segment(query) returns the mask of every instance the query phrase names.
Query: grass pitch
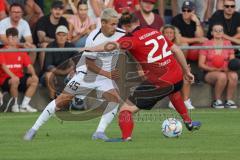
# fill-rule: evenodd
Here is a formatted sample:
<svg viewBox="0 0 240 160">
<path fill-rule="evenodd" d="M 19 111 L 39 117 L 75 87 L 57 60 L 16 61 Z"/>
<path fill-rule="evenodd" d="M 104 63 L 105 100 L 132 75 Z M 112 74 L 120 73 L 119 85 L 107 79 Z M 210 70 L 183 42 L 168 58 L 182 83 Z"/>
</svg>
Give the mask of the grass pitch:
<svg viewBox="0 0 240 160">
<path fill-rule="evenodd" d="M 31 142 L 26 142 L 22 140 L 24 134 L 32 125 L 40 113 L 34 114 L 26 114 L 0 113 L 0 160 L 76 160 L 163 160 L 224 160 L 229 159 L 236 160 L 240 159 L 239 147 L 240 145 L 240 110 L 229 110 L 199 109 L 192 112 L 193 119 L 200 120 L 203 124 L 202 128 L 198 131 L 193 133 L 189 132 L 184 128 L 183 133 L 179 138 L 166 138 L 161 134 L 160 127 L 162 121 L 156 120 L 147 121 L 138 119 L 135 125 L 133 141 L 128 143 L 108 143 L 100 141 L 91 141 L 91 135 L 95 130 L 98 123 L 98 119 L 82 122 L 65 122 L 61 125 L 57 120 L 53 118 L 40 129 L 35 139 Z M 108 137 L 120 137 L 120 133 L 116 119 L 107 130 Z M 160 112 L 167 115 L 174 112 L 166 109 L 161 109 Z M 148 113 L 154 113 L 154 110 L 149 112 L 142 112 L 143 114 Z"/>
</svg>

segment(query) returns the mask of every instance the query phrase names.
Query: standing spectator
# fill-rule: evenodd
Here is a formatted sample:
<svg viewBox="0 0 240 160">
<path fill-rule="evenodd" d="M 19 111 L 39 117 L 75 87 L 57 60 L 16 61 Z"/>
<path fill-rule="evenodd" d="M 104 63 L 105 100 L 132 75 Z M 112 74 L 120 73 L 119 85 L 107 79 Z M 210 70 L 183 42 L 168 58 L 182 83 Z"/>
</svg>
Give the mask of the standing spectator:
<svg viewBox="0 0 240 160">
<path fill-rule="evenodd" d="M 224 29 L 224 33 L 229 36 L 232 37 L 240 39 L 239 35 L 240 31 L 240 13 L 236 12 L 235 9 L 236 5 L 235 0 L 224 0 L 224 5 L 223 10 L 217 10 L 212 16 L 209 20 L 209 27 L 208 34 L 208 38 L 211 38 L 212 36 L 212 32 L 211 30 L 213 26 L 213 24 L 217 23 L 221 23 L 222 24 Z"/>
<path fill-rule="evenodd" d="M 238 108 L 233 100 L 233 96 L 235 91 L 237 87 L 238 80 L 238 76 L 236 72 L 228 70 L 228 64 L 229 60 L 235 58 L 234 51 L 235 50 L 224 49 L 220 49 L 216 50 L 212 49 L 210 50 L 202 50 L 200 51 L 199 60 L 199 67 L 206 71 L 206 74 L 204 78 L 206 82 L 214 86 L 214 100 L 212 104 L 213 109 L 214 108 L 224 108 L 224 106 L 227 108 Z M 223 39 L 224 29 L 222 25 L 220 24 L 214 24 L 211 32 L 213 38 L 210 40 L 205 42 L 203 45 L 208 46 L 231 46 L 231 42 Z M 227 92 L 226 95 L 226 101 L 224 104 L 222 100 L 221 100 L 225 87 Z"/>
<path fill-rule="evenodd" d="M 7 0 L 8 4 L 11 5 L 15 3 L 17 3 L 23 6 L 23 10 L 24 12 L 23 17 L 29 24 L 31 28 L 33 28 L 38 20 L 39 20 L 39 18 L 43 16 L 43 12 L 36 2 L 33 0 Z"/>
<path fill-rule="evenodd" d="M 177 28 L 173 26 L 169 25 L 164 25 L 166 26 L 162 27 L 161 31 L 163 35 L 175 44 L 179 46 L 181 46 L 188 45 L 183 43 L 180 41 L 180 39 L 181 36 Z M 189 109 L 193 109 L 195 108 L 192 104 L 190 99 L 190 95 L 191 83 L 187 81 L 184 78 L 183 82 L 183 86 L 181 91 L 185 106 Z M 174 107 L 170 101 L 169 106 L 170 108 L 174 108 Z"/>
<path fill-rule="evenodd" d="M 72 51 L 70 52 L 50 52 L 46 54 L 44 64 L 44 72 L 45 72 L 42 78 L 41 79 L 41 83 L 43 83 L 43 85 L 46 85 L 49 91 L 50 99 L 54 99 L 56 96 L 56 87 L 54 83 L 53 83 L 56 76 L 65 76 L 71 72 L 69 71 L 73 71 L 73 66 L 69 66 L 68 64 L 63 66 L 59 66 L 64 62 L 68 60 L 76 54 L 76 52 Z M 62 25 L 63 26 L 59 26 L 56 31 L 56 40 L 50 43 L 47 47 L 50 48 L 71 48 L 75 47 L 72 43 L 68 43 L 67 40 L 68 34 L 68 30 L 66 26 Z"/>
<path fill-rule="evenodd" d="M 77 8 L 77 14 L 76 14 L 72 16 L 68 19 L 70 32 L 70 40 L 74 43 L 76 47 L 84 47 L 85 45 L 86 39 L 91 31 L 96 28 L 96 26 L 93 20 L 92 21 L 88 15 L 88 6 L 86 1 L 82 1 L 82 0 L 78 3 Z"/>
<path fill-rule="evenodd" d="M 158 1 L 156 0 L 140 0 L 140 10 L 135 12 L 135 15 L 139 18 L 140 22 L 140 26 L 147 26 L 151 28 L 153 28 L 159 30 L 163 25 L 163 21 L 161 17 L 157 14 L 153 13 L 154 4 Z"/>
<path fill-rule="evenodd" d="M 0 22 L 0 40 L 3 44 L 7 44 L 8 42 L 6 35 L 6 30 L 9 28 L 13 27 L 17 28 L 19 36 L 18 34 L 18 36 L 20 40 L 18 45 L 21 47 L 28 48 L 35 48 L 34 44 L 33 46 L 33 41 L 31 31 L 28 22 L 22 19 L 23 12 L 23 8 L 20 4 L 16 3 L 14 3 L 10 6 L 9 11 L 9 17 L 6 18 L 1 21 Z M 36 53 L 34 52 L 30 52 L 32 53 L 29 53 L 32 63 L 34 63 L 36 58 Z M 24 42 L 25 43 L 20 43 L 20 42 Z"/>
<path fill-rule="evenodd" d="M 46 48 L 47 45 L 55 40 L 55 36 L 56 28 L 61 25 L 64 25 L 68 27 L 68 23 L 66 19 L 63 16 L 62 18 L 64 6 L 62 2 L 60 1 L 54 1 L 51 6 L 51 14 L 49 15 L 44 16 L 40 18 L 36 25 L 35 34 L 35 45 L 36 43 L 39 47 Z M 39 61 L 41 70 L 43 67 L 45 56 L 45 52 L 41 52 L 39 55 Z"/>
<path fill-rule="evenodd" d="M 38 78 L 35 73 L 35 71 L 31 63 L 30 57 L 26 53 L 20 52 L 12 52 L 8 53 L 1 53 L 3 58 L 1 62 L 0 61 L 1 66 L 0 73 L 0 84 L 2 88 L 3 91 L 9 91 L 12 96 L 14 99 L 14 104 L 11 108 L 12 112 L 36 112 L 37 110 L 33 108 L 29 105 L 29 103 L 37 88 L 38 84 Z M 10 28 L 6 30 L 7 45 L 3 48 L 8 49 L 17 49 L 18 47 L 18 30 L 15 28 Z M 22 102 L 21 106 L 19 108 L 18 101 L 18 91 L 25 92 L 25 95 Z M 28 74 L 24 74 L 23 70 L 25 66 L 28 70 Z"/>
<path fill-rule="evenodd" d="M 6 9 L 5 0 L 1 0 L 0 3 L 0 20 L 1 20 L 7 17 L 6 13 Z"/>
<path fill-rule="evenodd" d="M 122 14 L 124 12 L 130 12 L 132 13 L 139 9 L 140 5 L 139 7 L 139 0 L 124 0 L 118 1 L 120 0 L 114 0 L 113 5 L 116 11 L 120 14 Z"/>
</svg>

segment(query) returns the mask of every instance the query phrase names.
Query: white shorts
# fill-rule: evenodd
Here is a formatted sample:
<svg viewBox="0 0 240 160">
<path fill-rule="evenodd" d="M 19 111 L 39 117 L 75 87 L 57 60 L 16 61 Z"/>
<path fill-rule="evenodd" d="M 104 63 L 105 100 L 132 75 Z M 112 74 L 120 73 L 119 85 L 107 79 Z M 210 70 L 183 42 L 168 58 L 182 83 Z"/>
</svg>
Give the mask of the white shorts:
<svg viewBox="0 0 240 160">
<path fill-rule="evenodd" d="M 97 91 L 97 95 L 99 98 L 103 96 L 102 95 L 103 93 L 113 89 L 117 89 L 118 91 L 118 88 L 116 84 L 113 80 L 107 78 L 103 78 L 99 79 L 98 78 L 92 79 L 88 78 L 86 74 L 81 72 L 77 72 L 67 84 L 63 91 L 65 91 L 73 95 L 80 95 L 85 96 L 91 92 L 92 90 L 96 90 Z"/>
</svg>

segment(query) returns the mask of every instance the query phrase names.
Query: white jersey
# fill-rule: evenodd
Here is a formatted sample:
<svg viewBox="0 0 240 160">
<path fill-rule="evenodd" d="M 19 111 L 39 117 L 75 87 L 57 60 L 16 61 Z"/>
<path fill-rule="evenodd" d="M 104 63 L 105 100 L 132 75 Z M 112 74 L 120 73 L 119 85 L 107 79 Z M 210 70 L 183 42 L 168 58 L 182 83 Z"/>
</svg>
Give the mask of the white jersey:
<svg viewBox="0 0 240 160">
<path fill-rule="evenodd" d="M 97 66 L 101 68 L 101 69 L 109 72 L 115 69 L 118 60 L 119 54 L 119 50 L 113 50 L 115 51 L 107 52 L 97 52 L 99 53 L 93 52 L 84 52 L 77 65 L 77 71 L 85 72 L 87 73 L 86 77 L 90 78 L 90 79 L 94 77 L 95 81 L 96 80 L 107 78 L 101 75 L 97 75 L 97 74 L 87 70 L 86 63 L 85 61 L 86 57 L 95 60 Z M 86 47 L 93 47 L 106 42 L 112 41 L 116 41 L 120 38 L 125 35 L 125 34 L 124 30 L 120 29 L 117 29 L 115 33 L 111 36 L 110 37 L 106 37 L 101 31 L 101 29 L 97 28 L 99 29 L 96 29 L 90 33 L 86 41 Z"/>
</svg>

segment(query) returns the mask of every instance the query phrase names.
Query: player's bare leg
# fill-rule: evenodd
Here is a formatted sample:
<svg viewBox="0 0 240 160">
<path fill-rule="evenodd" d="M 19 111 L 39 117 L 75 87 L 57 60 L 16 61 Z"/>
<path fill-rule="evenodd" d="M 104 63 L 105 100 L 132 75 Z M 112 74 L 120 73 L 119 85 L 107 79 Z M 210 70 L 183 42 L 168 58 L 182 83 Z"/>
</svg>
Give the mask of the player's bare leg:
<svg viewBox="0 0 240 160">
<path fill-rule="evenodd" d="M 109 102 L 102 116 L 98 126 L 95 133 L 93 134 L 92 139 L 99 139 L 106 140 L 109 138 L 105 135 L 105 131 L 108 126 L 112 121 L 117 113 L 119 105 L 119 96 L 116 89 L 113 89 L 108 91 L 104 93 L 103 94 L 103 98 L 104 96 L 105 100 Z"/>
<path fill-rule="evenodd" d="M 25 134 L 24 139 L 25 140 L 32 140 L 41 126 L 46 122 L 48 121 L 50 117 L 55 114 L 55 112 L 67 106 L 74 96 L 73 94 L 69 93 L 64 91 L 64 92 L 60 94 L 57 98 L 51 101 L 46 107 L 30 130 Z"/>
</svg>

